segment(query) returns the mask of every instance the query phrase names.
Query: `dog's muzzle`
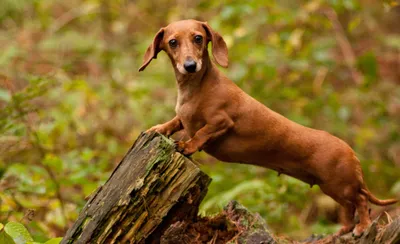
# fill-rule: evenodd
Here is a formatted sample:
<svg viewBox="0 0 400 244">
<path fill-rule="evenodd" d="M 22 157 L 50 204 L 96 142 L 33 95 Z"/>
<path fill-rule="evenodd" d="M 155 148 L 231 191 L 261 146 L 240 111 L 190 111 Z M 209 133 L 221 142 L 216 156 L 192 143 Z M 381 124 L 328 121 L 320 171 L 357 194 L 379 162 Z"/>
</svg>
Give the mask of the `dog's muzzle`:
<svg viewBox="0 0 400 244">
<path fill-rule="evenodd" d="M 196 69 L 197 65 L 195 61 L 191 59 L 187 60 L 184 63 L 184 68 L 187 72 L 192 73 L 196 72 L 197 71 Z"/>
</svg>

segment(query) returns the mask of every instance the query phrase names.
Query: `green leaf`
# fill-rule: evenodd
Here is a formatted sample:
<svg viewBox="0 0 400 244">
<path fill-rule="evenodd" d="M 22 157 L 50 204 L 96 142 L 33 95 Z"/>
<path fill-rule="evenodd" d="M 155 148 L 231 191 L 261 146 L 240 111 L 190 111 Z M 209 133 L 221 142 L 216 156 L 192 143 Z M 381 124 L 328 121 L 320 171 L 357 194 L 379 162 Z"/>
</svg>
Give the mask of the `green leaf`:
<svg viewBox="0 0 400 244">
<path fill-rule="evenodd" d="M 7 90 L 1 89 L 0 90 L 0 100 L 2 100 L 6 102 L 9 102 L 11 100 L 11 96 L 9 92 Z"/>
<path fill-rule="evenodd" d="M 50 154 L 46 154 L 44 159 L 43 162 L 44 164 L 49 166 L 54 169 L 60 172 L 63 168 L 63 162 L 57 155 L 48 153 Z"/>
<path fill-rule="evenodd" d="M 387 35 L 383 40 L 386 45 L 393 48 L 400 50 L 400 35 Z"/>
<path fill-rule="evenodd" d="M 59 244 L 61 242 L 62 238 L 63 237 L 59 237 L 57 238 L 53 238 L 45 242 L 44 244 Z"/>
<path fill-rule="evenodd" d="M 258 180 L 254 180 L 250 181 L 245 181 L 229 190 L 214 197 L 209 200 L 202 205 L 202 211 L 206 212 L 214 206 L 217 205 L 221 206 L 227 203 L 229 200 L 234 199 L 239 195 L 244 192 L 247 192 L 252 190 L 253 189 L 261 188 L 263 187 L 267 188 L 270 187 L 263 182 L 264 181 Z"/>
<path fill-rule="evenodd" d="M 33 239 L 26 228 L 21 223 L 13 222 L 8 222 L 5 226 L 4 230 L 5 230 L 6 233 L 12 237 L 16 244 L 25 244 L 29 242 L 33 242 Z"/>
<path fill-rule="evenodd" d="M 353 30 L 354 30 L 361 24 L 362 20 L 360 16 L 357 16 L 351 20 L 348 25 L 348 30 L 349 32 L 353 32 Z"/>
<path fill-rule="evenodd" d="M 15 243 L 11 237 L 4 231 L 0 230 L 0 243 L 3 244 L 15 244 Z M 1 223 L 0 225 L 2 225 Z"/>
<path fill-rule="evenodd" d="M 4 66 L 9 63 L 10 63 L 12 59 L 18 55 L 21 49 L 13 45 L 12 46 L 6 47 L 2 52 L 0 56 L 0 66 Z"/>
<path fill-rule="evenodd" d="M 396 194 L 400 193 L 400 181 L 396 182 L 393 186 L 390 191 L 391 193 Z"/>
<path fill-rule="evenodd" d="M 368 78 L 372 81 L 376 80 L 378 76 L 378 66 L 376 58 L 374 53 L 372 52 L 368 52 L 358 58 L 358 66 L 359 68 L 366 76 Z"/>
</svg>

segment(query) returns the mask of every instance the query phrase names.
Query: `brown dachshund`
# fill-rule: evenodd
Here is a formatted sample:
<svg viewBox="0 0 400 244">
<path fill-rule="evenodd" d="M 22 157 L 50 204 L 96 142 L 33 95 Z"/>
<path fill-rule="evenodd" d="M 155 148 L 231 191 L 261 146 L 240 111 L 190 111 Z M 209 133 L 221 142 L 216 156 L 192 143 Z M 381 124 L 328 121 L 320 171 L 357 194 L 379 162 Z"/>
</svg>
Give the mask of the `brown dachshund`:
<svg viewBox="0 0 400 244">
<path fill-rule="evenodd" d="M 396 203 L 396 199 L 380 200 L 370 193 L 364 182 L 361 166 L 354 152 L 346 142 L 324 131 L 308 128 L 294 122 L 271 110 L 247 94 L 223 74 L 210 59 L 207 48 L 209 42 L 212 42 L 212 52 L 215 62 L 224 67 L 228 67 L 228 52 L 226 44 L 221 35 L 211 29 L 207 23 L 194 20 L 183 20 L 171 24 L 159 30 L 144 56 L 144 62 L 138 71 L 143 71 L 152 59 L 156 59 L 158 53 L 163 49 L 168 55 L 174 68 L 178 89 L 178 95 L 176 107 L 176 117 L 166 123 L 152 127 L 149 131 L 155 131 L 168 136 L 180 130 L 184 129 L 191 139 L 185 142 L 181 141 L 177 143 L 177 149 L 185 155 L 190 155 L 199 150 L 203 150 L 220 160 L 228 162 L 237 162 L 262 166 L 293 177 L 312 185 L 318 185 L 324 193 L 330 196 L 343 207 L 345 215 L 343 226 L 337 234 L 349 233 L 353 228 L 354 236 L 360 236 L 370 224 L 368 201 L 381 206 Z M 354 227 L 354 219 L 355 209 L 358 213 L 361 221 Z"/>
</svg>

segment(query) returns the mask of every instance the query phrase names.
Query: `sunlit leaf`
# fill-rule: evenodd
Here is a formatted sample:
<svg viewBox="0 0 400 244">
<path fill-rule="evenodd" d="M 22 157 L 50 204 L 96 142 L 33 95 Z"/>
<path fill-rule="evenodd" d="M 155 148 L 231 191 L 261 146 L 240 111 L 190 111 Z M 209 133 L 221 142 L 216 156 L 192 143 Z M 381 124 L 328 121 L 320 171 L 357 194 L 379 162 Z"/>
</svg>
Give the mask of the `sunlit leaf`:
<svg viewBox="0 0 400 244">
<path fill-rule="evenodd" d="M 63 237 L 58 237 L 60 238 L 53 238 L 45 242 L 44 244 L 59 244 L 61 242 L 62 238 Z"/>
<path fill-rule="evenodd" d="M 388 45 L 390 47 L 396 48 L 396 49 L 400 50 L 400 35 L 388 35 L 386 36 L 385 37 L 383 41 L 387 44 L 385 45 Z"/>
<path fill-rule="evenodd" d="M 1 227 L 0 230 L 0 243 L 3 244 L 16 244 L 10 235 L 8 235 L 5 231 L 1 230 Z"/>
<path fill-rule="evenodd" d="M 347 26 L 349 32 L 353 32 L 360 24 L 362 20 L 360 16 L 357 16 L 355 17 L 349 22 L 348 27 Z"/>
<path fill-rule="evenodd" d="M 0 100 L 2 100 L 6 102 L 9 102 L 11 100 L 11 96 L 9 92 L 10 91 L 5 90 L 0 88 Z"/>
<path fill-rule="evenodd" d="M 25 227 L 25 226 L 20 223 L 14 222 L 9 222 L 5 225 L 4 229 L 7 234 L 12 237 L 16 244 L 25 244 L 29 242 L 33 242 L 33 239 L 28 231 Z"/>
<path fill-rule="evenodd" d="M 9 62 L 16 56 L 18 55 L 20 51 L 17 47 L 12 45 L 6 48 L 1 52 L 0 57 L 0 66 L 3 66 Z"/>
</svg>

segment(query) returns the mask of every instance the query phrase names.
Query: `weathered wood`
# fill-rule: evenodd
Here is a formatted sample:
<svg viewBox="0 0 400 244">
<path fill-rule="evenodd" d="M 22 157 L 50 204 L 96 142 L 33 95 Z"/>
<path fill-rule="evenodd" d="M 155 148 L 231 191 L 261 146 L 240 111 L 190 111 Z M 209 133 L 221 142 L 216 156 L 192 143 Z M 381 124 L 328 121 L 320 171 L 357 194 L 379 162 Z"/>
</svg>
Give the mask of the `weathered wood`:
<svg viewBox="0 0 400 244">
<path fill-rule="evenodd" d="M 388 243 L 399 244 L 400 242 L 400 216 L 399 216 L 391 223 L 385 227 L 384 226 L 384 230 L 379 232 L 379 235 L 377 235 L 376 242 L 373 243 Z"/>
<path fill-rule="evenodd" d="M 337 236 L 331 235 L 325 237 L 321 236 L 309 238 L 309 239 L 300 243 L 309 244 L 326 244 L 330 243 L 343 244 L 400 244 L 400 216 L 393 221 L 385 225 L 379 225 L 378 222 L 380 219 L 380 217 L 376 218 L 360 238 L 353 237 L 351 233 L 341 236 Z"/>
<path fill-rule="evenodd" d="M 173 224 L 166 230 L 161 239 L 161 244 L 171 244 L 188 243 L 192 244 L 213 243 L 219 244 L 220 243 L 239 244 L 243 243 L 250 244 L 257 244 L 261 243 L 276 244 L 276 239 L 269 231 L 266 222 L 258 213 L 254 214 L 247 210 L 246 208 L 235 201 L 232 201 L 227 204 L 222 213 L 212 217 L 204 217 L 196 220 L 180 221 Z"/>
<path fill-rule="evenodd" d="M 131 243 L 158 242 L 162 233 L 171 223 L 189 218 L 196 218 L 199 205 L 206 193 L 210 178 L 205 174 L 189 159 L 176 152 L 174 143 L 165 137 L 155 133 L 146 134 L 142 133 L 124 158 L 116 168 L 106 183 L 95 192 L 84 207 L 75 223 L 68 231 L 61 243 Z"/>
</svg>

